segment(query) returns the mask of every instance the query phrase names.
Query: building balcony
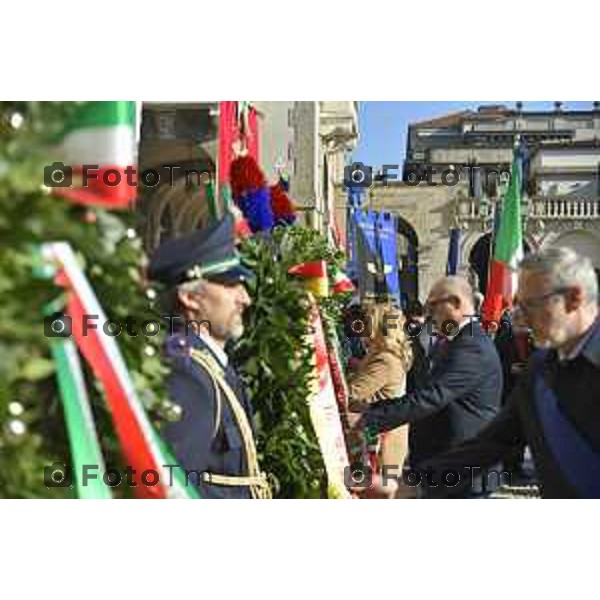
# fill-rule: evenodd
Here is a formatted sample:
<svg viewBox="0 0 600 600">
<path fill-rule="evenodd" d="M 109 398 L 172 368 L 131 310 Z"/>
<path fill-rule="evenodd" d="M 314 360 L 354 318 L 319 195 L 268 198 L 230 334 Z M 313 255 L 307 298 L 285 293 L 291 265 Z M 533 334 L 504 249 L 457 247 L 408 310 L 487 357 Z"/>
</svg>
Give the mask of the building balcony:
<svg viewBox="0 0 600 600">
<path fill-rule="evenodd" d="M 522 212 L 524 217 L 545 221 L 562 220 L 600 220 L 600 197 L 595 199 L 554 196 L 536 196 L 522 202 Z M 483 201 L 472 198 L 460 198 L 456 200 L 455 217 L 460 225 L 478 224 L 491 227 L 494 213 L 494 201 Z"/>
<path fill-rule="evenodd" d="M 528 207 L 528 216 L 536 218 L 551 219 L 596 219 L 600 218 L 600 199 L 579 198 L 550 197 L 547 196 L 543 197 L 535 197 L 530 200 Z"/>
<path fill-rule="evenodd" d="M 485 222 L 492 220 L 494 212 L 494 201 L 483 201 L 480 199 L 462 197 L 456 200 L 455 215 L 459 222 L 465 223 L 472 222 Z"/>
</svg>

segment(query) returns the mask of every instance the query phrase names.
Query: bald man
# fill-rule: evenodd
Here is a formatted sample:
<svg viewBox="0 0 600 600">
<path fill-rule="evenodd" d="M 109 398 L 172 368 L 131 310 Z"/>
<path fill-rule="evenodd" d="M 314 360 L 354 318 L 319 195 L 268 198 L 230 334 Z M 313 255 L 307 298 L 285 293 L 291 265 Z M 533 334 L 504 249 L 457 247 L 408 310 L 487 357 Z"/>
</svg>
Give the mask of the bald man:
<svg viewBox="0 0 600 600">
<path fill-rule="evenodd" d="M 418 388 L 400 397 L 371 404 L 363 414 L 359 424 L 371 426 L 380 433 L 394 429 L 406 423 L 411 423 L 410 433 L 411 463 L 425 469 L 429 459 L 478 434 L 500 411 L 502 387 L 502 370 L 500 361 L 492 341 L 484 332 L 475 316 L 473 290 L 465 278 L 453 276 L 438 280 L 431 289 L 425 307 L 438 335 L 432 355 L 432 366 L 429 379 Z M 467 495 L 481 493 L 480 489 L 466 491 Z"/>
</svg>

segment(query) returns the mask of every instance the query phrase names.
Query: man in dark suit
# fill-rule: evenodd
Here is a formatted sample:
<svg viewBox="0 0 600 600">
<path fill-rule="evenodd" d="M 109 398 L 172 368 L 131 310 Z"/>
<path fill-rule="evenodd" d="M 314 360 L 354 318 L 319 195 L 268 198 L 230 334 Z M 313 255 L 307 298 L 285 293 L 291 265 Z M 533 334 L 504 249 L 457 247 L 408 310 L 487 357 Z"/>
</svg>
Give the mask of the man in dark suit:
<svg viewBox="0 0 600 600">
<path fill-rule="evenodd" d="M 380 432 L 389 430 L 410 422 L 411 452 L 410 459 L 411 465 L 424 465 L 432 457 L 453 447 L 479 433 L 499 413 L 502 388 L 502 374 L 500 361 L 492 342 L 484 332 L 474 316 L 473 295 L 472 289 L 465 279 L 454 276 L 441 279 L 431 288 L 426 305 L 427 312 L 433 317 L 432 322 L 440 337 L 434 346 L 431 356 L 432 366 L 428 382 L 401 397 L 376 403 L 367 408 L 358 425 L 369 426 Z"/>
<path fill-rule="evenodd" d="M 542 496 L 548 498 L 600 498 L 600 320 L 598 314 L 598 284 L 591 261 L 568 248 L 551 248 L 525 258 L 521 263 L 515 319 L 531 327 L 534 345 L 538 348 L 530 358 L 526 371 L 517 384 L 507 404 L 495 420 L 477 436 L 449 452 L 431 461 L 430 467 L 439 474 L 444 470 L 452 470 L 462 476 L 459 485 L 453 488 L 443 485 L 428 486 L 430 495 L 443 496 L 454 494 L 457 487 L 469 485 L 470 474 L 477 468 L 485 469 L 515 448 L 527 443 L 533 455 Z"/>
<path fill-rule="evenodd" d="M 166 341 L 166 355 L 170 360 L 171 372 L 166 384 L 170 397 L 181 410 L 181 420 L 165 424 L 160 433 L 169 444 L 178 462 L 188 473 L 188 483 L 198 486 L 199 496 L 206 498 L 244 498 L 269 496 L 268 484 L 258 468 L 252 421 L 253 411 L 240 380 L 225 351 L 227 341 L 239 338 L 243 333 L 242 313 L 251 302 L 243 283 L 253 274 L 242 265 L 234 244 L 234 226 L 232 217 L 226 217 L 223 221 L 189 235 L 170 240 L 159 247 L 152 259 L 149 269 L 149 277 L 168 285 L 167 300 L 173 330 Z"/>
</svg>

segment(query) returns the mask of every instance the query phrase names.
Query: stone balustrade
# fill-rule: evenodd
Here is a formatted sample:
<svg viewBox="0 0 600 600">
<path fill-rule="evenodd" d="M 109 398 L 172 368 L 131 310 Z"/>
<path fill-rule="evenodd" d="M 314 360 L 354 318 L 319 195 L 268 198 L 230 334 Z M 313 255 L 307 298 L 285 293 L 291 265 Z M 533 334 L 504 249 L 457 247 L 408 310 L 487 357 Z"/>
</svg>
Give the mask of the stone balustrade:
<svg viewBox="0 0 600 600">
<path fill-rule="evenodd" d="M 534 197 L 523 203 L 523 215 L 544 220 L 600 219 L 600 198 L 593 199 L 572 197 L 547 197 Z M 461 221 L 485 221 L 493 219 L 494 202 L 482 202 L 476 199 L 459 199 L 457 203 L 456 217 Z"/>
</svg>

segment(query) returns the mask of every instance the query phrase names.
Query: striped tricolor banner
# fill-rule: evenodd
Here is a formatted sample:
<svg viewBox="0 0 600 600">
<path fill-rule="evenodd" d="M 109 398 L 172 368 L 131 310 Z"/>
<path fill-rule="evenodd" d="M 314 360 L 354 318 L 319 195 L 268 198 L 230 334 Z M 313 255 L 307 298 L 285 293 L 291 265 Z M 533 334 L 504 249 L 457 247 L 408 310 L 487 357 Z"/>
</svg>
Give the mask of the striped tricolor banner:
<svg viewBox="0 0 600 600">
<path fill-rule="evenodd" d="M 87 392 L 77 348 L 71 339 L 63 338 L 54 338 L 50 344 L 55 364 L 68 435 L 77 496 L 81 499 L 110 499 L 112 495 L 110 489 L 102 479 L 102 475 L 106 470 L 101 449 Z M 92 472 L 88 478 L 84 470 L 97 468 L 99 472 Z"/>
<path fill-rule="evenodd" d="M 349 462 L 339 410 L 330 368 L 328 351 L 322 323 L 318 307 L 313 299 L 311 318 L 309 329 L 309 341 L 315 350 L 314 359 L 315 376 L 312 391 L 309 402 L 311 418 L 319 444 L 327 472 L 329 496 L 333 498 L 352 498 L 344 482 L 345 469 L 349 467 Z"/>
<path fill-rule="evenodd" d="M 65 171 L 65 180 L 58 169 L 50 184 L 53 195 L 60 196 L 81 204 L 117 209 L 127 208 L 135 200 L 137 188 L 137 172 L 135 172 L 137 161 L 137 112 L 136 101 L 99 101 L 97 102 L 83 102 L 72 118 L 66 125 L 61 137 L 58 157 L 65 166 L 72 169 L 72 182 L 69 182 L 69 173 Z M 84 165 L 91 166 L 84 170 Z"/>
<path fill-rule="evenodd" d="M 104 333 L 102 325 L 108 320 L 78 262 L 70 245 L 61 241 L 42 245 L 42 256 L 57 269 L 57 283 L 68 290 L 67 314 L 72 320 L 72 333 L 78 348 L 84 357 L 103 388 L 126 464 L 136 470 L 131 479 L 135 485 L 134 491 L 138 498 L 198 498 L 196 487 L 186 485 L 184 472 L 176 465 L 175 461 L 157 435 L 135 390 L 124 361 L 114 338 Z M 84 315 L 97 315 L 97 328 L 83 331 Z"/>
</svg>

